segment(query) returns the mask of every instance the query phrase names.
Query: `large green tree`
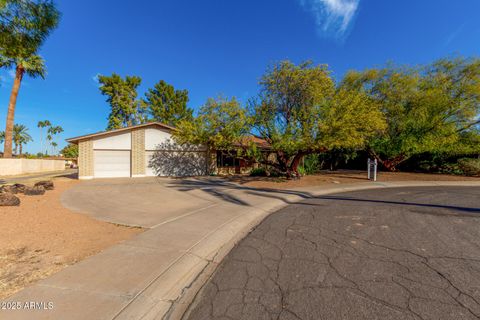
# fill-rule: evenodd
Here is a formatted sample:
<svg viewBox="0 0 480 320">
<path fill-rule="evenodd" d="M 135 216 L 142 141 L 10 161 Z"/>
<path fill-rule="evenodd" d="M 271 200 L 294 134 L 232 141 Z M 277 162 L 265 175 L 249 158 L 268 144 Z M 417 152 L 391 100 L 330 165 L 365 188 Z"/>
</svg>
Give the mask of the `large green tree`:
<svg viewBox="0 0 480 320">
<path fill-rule="evenodd" d="M 391 65 L 381 69 L 372 69 L 361 72 L 351 71 L 345 77 L 341 85 L 347 90 L 363 93 L 380 106 L 387 123 L 387 130 L 380 132 L 371 139 L 368 144 L 368 151 L 374 157 L 388 170 L 395 171 L 400 164 L 414 155 L 427 152 L 434 153 L 446 153 L 451 152 L 462 153 L 475 151 L 468 137 L 474 137 L 479 122 L 480 98 L 480 60 L 474 59 L 456 58 L 452 59 L 442 59 L 428 66 L 412 67 L 399 67 Z"/>
<path fill-rule="evenodd" d="M 158 121 L 171 126 L 176 126 L 181 120 L 191 120 L 192 116 L 193 110 L 187 107 L 187 104 L 189 100 L 187 90 L 177 90 L 171 85 L 162 80 L 161 79 L 151 90 L 150 88 L 146 94 L 146 103 L 148 110 L 154 121 Z"/>
<path fill-rule="evenodd" d="M 78 158 L 79 150 L 78 145 L 76 144 L 70 144 L 66 146 L 59 152 L 66 158 Z"/>
<path fill-rule="evenodd" d="M 142 100 L 138 98 L 137 88 L 141 85 L 141 78 L 136 76 L 127 76 L 124 78 L 114 72 L 111 76 L 104 76 L 102 75 L 98 77 L 99 83 L 101 84 L 100 89 L 101 93 L 106 96 L 111 109 L 109 113 L 107 130 L 117 129 L 143 123 L 146 122 L 145 106 Z"/>
<path fill-rule="evenodd" d="M 219 97 L 215 99 L 211 97 L 199 110 L 197 117 L 180 121 L 177 126 L 178 130 L 174 132 L 174 140 L 181 145 L 187 144 L 202 145 L 207 147 L 209 151 L 220 150 L 227 152 L 236 151 L 238 145 L 249 132 L 249 119 L 246 111 L 235 98 Z"/>
<path fill-rule="evenodd" d="M 22 80 L 25 74 L 34 77 L 40 77 L 44 78 L 46 72 L 45 69 L 44 61 L 38 54 L 40 47 L 51 32 L 58 25 L 60 14 L 56 8 L 54 2 L 50 0 L 0 0 L 0 65 L 7 68 L 13 67 L 15 70 L 15 77 L 8 107 L 5 135 L 4 157 L 8 158 L 12 156 L 12 149 L 14 118 L 16 103 Z"/>
<path fill-rule="evenodd" d="M 275 65 L 267 71 L 260 81 L 261 88 L 259 97 L 251 102 L 250 107 L 254 130 L 271 145 L 271 150 L 276 156 L 276 161 L 267 162 L 290 177 L 294 176 L 299 177 L 298 166 L 302 158 L 308 154 L 319 153 L 334 148 L 359 148 L 363 147 L 368 138 L 384 128 L 384 122 L 377 106 L 366 94 L 358 91 L 351 92 L 341 86 L 337 88 L 326 65 L 317 65 L 307 62 L 296 65 L 288 61 L 284 61 Z"/>
</svg>

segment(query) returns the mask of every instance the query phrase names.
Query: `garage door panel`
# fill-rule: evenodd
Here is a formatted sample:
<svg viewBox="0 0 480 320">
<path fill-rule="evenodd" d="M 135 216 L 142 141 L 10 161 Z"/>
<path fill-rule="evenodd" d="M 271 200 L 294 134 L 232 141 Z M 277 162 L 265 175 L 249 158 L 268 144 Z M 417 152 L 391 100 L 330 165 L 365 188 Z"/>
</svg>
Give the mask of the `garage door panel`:
<svg viewBox="0 0 480 320">
<path fill-rule="evenodd" d="M 188 151 L 147 151 L 145 156 L 146 172 L 146 176 L 195 176 L 204 175 L 206 171 L 206 152 Z"/>
<path fill-rule="evenodd" d="M 94 176 L 100 178 L 105 177 L 130 177 L 130 171 L 131 165 L 130 158 L 130 151 L 104 150 L 94 150 Z"/>
</svg>

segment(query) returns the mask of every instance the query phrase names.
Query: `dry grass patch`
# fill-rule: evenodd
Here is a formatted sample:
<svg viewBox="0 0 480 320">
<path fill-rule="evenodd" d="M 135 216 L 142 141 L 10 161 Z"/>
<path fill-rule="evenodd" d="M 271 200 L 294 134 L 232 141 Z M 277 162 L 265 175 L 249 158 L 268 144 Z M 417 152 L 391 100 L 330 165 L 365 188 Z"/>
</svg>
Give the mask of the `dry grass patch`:
<svg viewBox="0 0 480 320">
<path fill-rule="evenodd" d="M 63 207 L 60 202 L 60 195 L 79 181 L 64 179 L 55 179 L 55 190 L 47 191 L 43 196 L 29 196 L 19 195 L 21 202 L 20 207 L 0 207 L 0 241 L 2 245 L 0 249 L 0 299 L 8 297 L 29 284 L 44 278 L 60 270 L 66 266 L 73 264 L 106 248 L 129 238 L 143 230 L 136 228 L 129 228 L 95 220 L 87 216 L 74 213 Z"/>
</svg>

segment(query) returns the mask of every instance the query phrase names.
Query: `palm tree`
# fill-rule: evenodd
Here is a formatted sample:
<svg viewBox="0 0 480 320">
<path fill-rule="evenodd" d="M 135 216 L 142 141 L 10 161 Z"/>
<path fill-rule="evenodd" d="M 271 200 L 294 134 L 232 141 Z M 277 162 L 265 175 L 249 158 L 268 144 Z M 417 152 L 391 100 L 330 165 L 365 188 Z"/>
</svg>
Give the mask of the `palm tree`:
<svg viewBox="0 0 480 320">
<path fill-rule="evenodd" d="M 57 144 L 53 139 L 54 136 L 64 131 L 62 127 L 60 126 L 50 126 L 47 131 L 47 140 L 50 141 L 50 145 L 52 146 L 52 153 L 54 152 L 54 148 L 58 145 Z"/>
<path fill-rule="evenodd" d="M 52 155 L 55 155 L 56 153 L 57 148 L 58 144 L 55 142 L 53 142 L 51 143 L 52 147 Z"/>
<path fill-rule="evenodd" d="M 15 77 L 8 107 L 6 126 L 5 132 L 4 157 L 8 158 L 12 157 L 12 150 L 14 119 L 17 98 L 22 80 L 25 74 L 35 78 L 39 76 L 44 78 L 46 73 L 44 60 L 37 53 L 48 35 L 58 24 L 60 14 L 56 8 L 52 0 L 12 0 L 6 5 L 0 6 L 0 67 L 5 68 L 15 67 Z"/>
<path fill-rule="evenodd" d="M 25 73 L 34 78 L 39 76 L 43 78 L 45 77 L 45 68 L 44 61 L 39 55 L 33 55 L 25 59 L 21 57 L 11 59 L 12 63 L 16 65 L 15 77 L 8 107 L 5 135 L 4 157 L 7 158 L 12 156 L 12 148 L 14 124 L 14 117 L 17 98 L 22 80 Z"/>
<path fill-rule="evenodd" d="M 0 131 L 0 144 L 4 142 L 5 137 L 5 133 L 4 131 Z"/>
<path fill-rule="evenodd" d="M 15 144 L 15 154 L 20 155 L 22 155 L 23 151 L 23 145 L 34 140 L 32 138 L 28 133 L 28 128 L 24 125 L 19 124 L 15 124 L 13 130 L 13 140 Z"/>
<path fill-rule="evenodd" d="M 50 127 L 51 125 L 50 121 L 49 120 L 45 120 L 43 121 L 39 121 L 37 125 L 38 128 L 40 128 L 40 148 L 42 154 L 44 152 L 43 145 L 43 129 L 46 127 Z"/>
</svg>

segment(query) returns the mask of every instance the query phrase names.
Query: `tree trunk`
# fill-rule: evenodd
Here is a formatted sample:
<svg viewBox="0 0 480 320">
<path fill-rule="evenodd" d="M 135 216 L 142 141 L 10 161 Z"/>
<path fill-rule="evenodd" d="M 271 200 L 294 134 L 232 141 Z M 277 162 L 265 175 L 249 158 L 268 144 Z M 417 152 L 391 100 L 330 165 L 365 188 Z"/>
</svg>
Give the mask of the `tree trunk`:
<svg viewBox="0 0 480 320">
<path fill-rule="evenodd" d="M 44 153 L 43 152 L 43 128 L 40 127 L 40 152 Z"/>
<path fill-rule="evenodd" d="M 16 73 L 12 90 L 8 107 L 5 133 L 4 154 L 4 158 L 11 158 L 12 156 L 13 129 L 14 123 L 14 118 L 16 103 L 20 87 L 24 72 L 23 66 L 16 66 Z"/>
<path fill-rule="evenodd" d="M 298 170 L 299 165 L 302 159 L 304 158 L 305 154 L 306 153 L 301 152 L 296 155 L 295 156 L 290 166 L 290 170 L 295 174 L 296 178 L 300 179 L 301 178 L 300 174 Z"/>
<path fill-rule="evenodd" d="M 277 152 L 277 161 L 279 165 L 280 170 L 286 174 L 286 178 L 289 179 L 291 179 L 292 175 L 291 171 L 289 169 L 288 160 L 289 160 L 287 156 L 282 152 Z"/>
<path fill-rule="evenodd" d="M 398 170 L 397 167 L 400 163 L 404 162 L 407 158 L 405 156 L 401 155 L 391 159 L 384 159 L 386 160 L 380 159 L 380 157 L 379 156 L 375 156 L 375 157 L 380 164 L 388 171 L 391 172 L 395 172 Z"/>
<path fill-rule="evenodd" d="M 22 156 L 23 152 L 23 147 L 21 143 L 20 142 L 19 149 L 19 155 Z"/>
</svg>

